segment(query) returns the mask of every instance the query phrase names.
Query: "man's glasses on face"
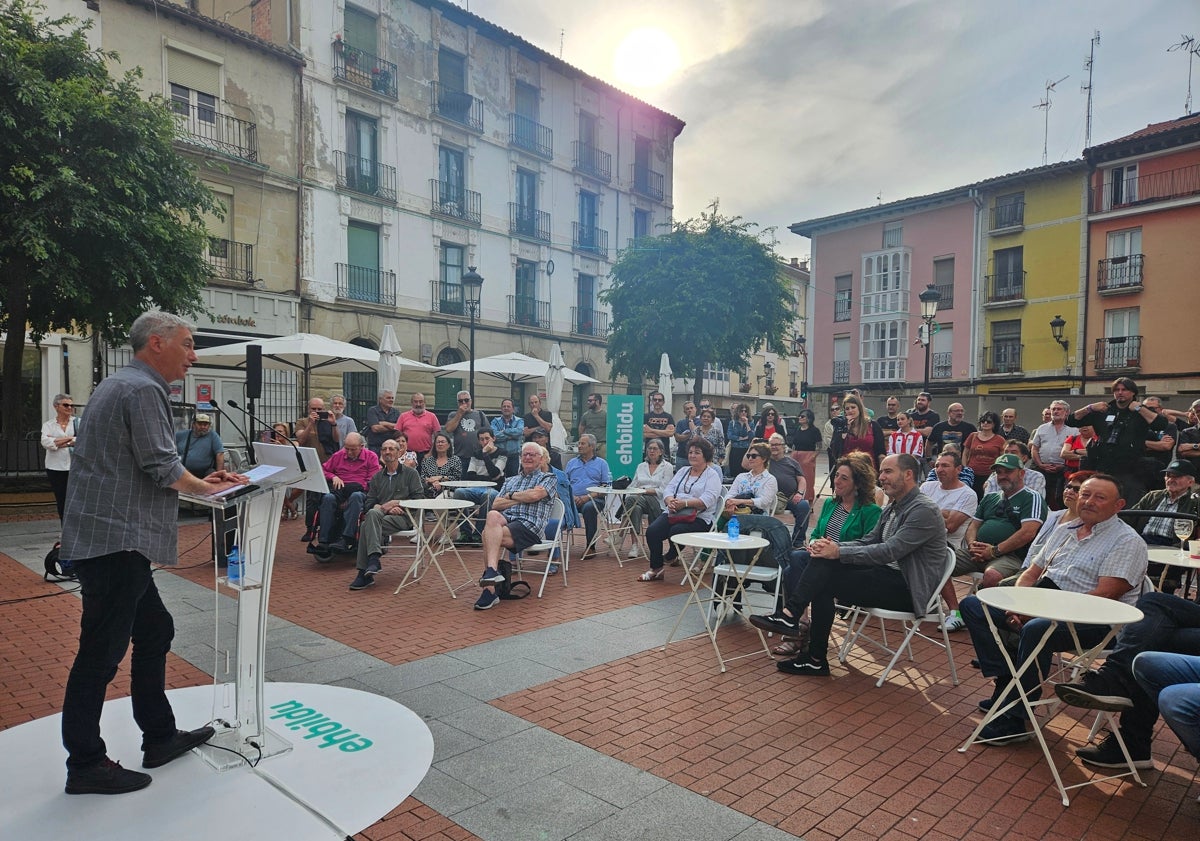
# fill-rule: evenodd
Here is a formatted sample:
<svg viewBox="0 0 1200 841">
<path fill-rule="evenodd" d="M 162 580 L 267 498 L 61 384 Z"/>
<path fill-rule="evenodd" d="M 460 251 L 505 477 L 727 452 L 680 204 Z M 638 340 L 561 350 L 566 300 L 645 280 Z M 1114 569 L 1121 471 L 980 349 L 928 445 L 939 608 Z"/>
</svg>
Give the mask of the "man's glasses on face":
<svg viewBox="0 0 1200 841">
<path fill-rule="evenodd" d="M 459 398 L 458 401 L 459 404 L 469 403 L 471 402 L 471 398 Z"/>
</svg>

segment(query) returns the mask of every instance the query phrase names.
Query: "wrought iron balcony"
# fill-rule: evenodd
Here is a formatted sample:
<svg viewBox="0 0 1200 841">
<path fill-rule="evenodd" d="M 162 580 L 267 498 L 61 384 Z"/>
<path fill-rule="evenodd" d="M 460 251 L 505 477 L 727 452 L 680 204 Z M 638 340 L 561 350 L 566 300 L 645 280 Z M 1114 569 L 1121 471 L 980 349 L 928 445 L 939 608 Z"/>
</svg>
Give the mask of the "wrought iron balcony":
<svg viewBox="0 0 1200 841">
<path fill-rule="evenodd" d="M 255 163 L 258 161 L 257 137 L 257 127 L 255 123 L 225 115 L 211 107 L 198 104 L 191 104 L 173 100 L 170 105 L 174 113 L 180 140 L 185 143 Z"/>
<path fill-rule="evenodd" d="M 1027 272 L 1022 270 L 985 276 L 986 292 L 985 302 L 989 304 L 1020 304 L 1025 302 L 1025 283 Z"/>
<path fill-rule="evenodd" d="M 833 369 L 832 382 L 835 384 L 847 384 L 850 380 L 850 362 L 847 360 L 833 361 Z"/>
<path fill-rule="evenodd" d="M 983 347 L 984 367 L 984 373 L 992 375 L 1001 374 L 1014 374 L 1022 371 L 1022 353 L 1023 345 L 1019 339 L 996 341 L 993 346 L 987 346 Z"/>
<path fill-rule="evenodd" d="M 1120 179 L 1116 182 L 1107 184 L 1099 191 L 1091 190 L 1091 212 L 1096 213 L 1137 205 L 1142 205 L 1200 194 L 1200 163 L 1161 172 Z"/>
<path fill-rule="evenodd" d="M 432 113 L 436 116 L 477 132 L 483 132 L 483 102 L 464 91 L 445 87 L 436 82 L 430 82 Z"/>
<path fill-rule="evenodd" d="M 611 169 L 612 155 L 597 148 L 592 144 L 579 141 L 574 141 L 572 145 L 574 169 L 582 174 L 607 183 L 611 180 Z"/>
<path fill-rule="evenodd" d="M 1140 369 L 1141 365 L 1141 355 L 1142 335 L 1100 338 L 1096 339 L 1095 354 L 1095 368 L 1099 371 L 1112 371 Z"/>
<path fill-rule="evenodd" d="M 647 197 L 661 201 L 664 197 L 664 176 L 651 170 L 647 167 L 641 166 L 635 163 L 631 167 L 633 191 Z"/>
<path fill-rule="evenodd" d="M 210 238 L 205 257 L 212 268 L 214 276 L 222 279 L 250 284 L 254 283 L 253 245 L 219 238 Z"/>
<path fill-rule="evenodd" d="M 526 296 L 511 295 L 507 297 L 508 311 L 508 325 L 513 326 L 519 326 L 535 328 L 548 331 L 550 327 L 550 302 L 540 301 L 535 298 Z"/>
<path fill-rule="evenodd" d="M 352 155 L 339 151 L 334 151 L 337 174 L 337 186 L 342 189 L 390 201 L 396 201 L 397 172 L 394 167 L 384 165 L 372 160 Z"/>
<path fill-rule="evenodd" d="M 1024 224 L 1024 214 L 1025 204 L 1023 200 L 1004 204 L 997 204 L 991 208 L 991 219 L 990 232 L 995 232 L 1022 228 Z"/>
<path fill-rule="evenodd" d="M 432 205 L 432 214 L 475 225 L 481 224 L 481 195 L 477 192 L 465 189 L 459 185 L 430 178 Z"/>
<path fill-rule="evenodd" d="M 550 239 L 551 220 L 549 214 L 531 207 L 510 201 L 509 206 L 509 234 L 548 243 Z"/>
<path fill-rule="evenodd" d="M 464 316 L 470 315 L 465 303 L 462 284 L 458 283 L 449 283 L 435 280 L 431 282 L 431 312 L 445 315 Z"/>
<path fill-rule="evenodd" d="M 593 254 L 603 259 L 608 259 L 608 231 L 592 226 L 585 226 L 577 222 L 572 222 L 572 237 L 573 248 L 577 251 Z"/>
<path fill-rule="evenodd" d="M 936 379 L 947 379 L 952 378 L 953 373 L 952 356 L 952 352 L 937 352 L 931 354 L 931 378 Z"/>
<path fill-rule="evenodd" d="M 609 313 L 598 309 L 590 308 L 571 307 L 571 334 L 576 335 L 603 338 L 607 337 L 609 332 Z"/>
<path fill-rule="evenodd" d="M 1126 292 L 1138 292 L 1143 290 L 1143 272 L 1144 254 L 1134 254 L 1125 256 L 1102 259 L 1098 261 L 1097 286 L 1099 294 L 1118 294 Z"/>
<path fill-rule="evenodd" d="M 509 141 L 511 145 L 547 159 L 553 159 L 553 133 L 551 129 L 538 123 L 531 118 L 514 113 L 510 115 L 510 134 Z"/>
<path fill-rule="evenodd" d="M 394 272 L 368 268 L 342 263 L 337 263 L 337 298 L 347 300 L 391 306 L 395 306 L 396 302 L 397 280 Z"/>
<path fill-rule="evenodd" d="M 950 284 L 935 284 L 935 289 L 941 296 L 938 303 L 938 312 L 948 310 L 953 308 L 954 300 L 954 286 L 951 282 Z"/>
<path fill-rule="evenodd" d="M 851 317 L 851 298 L 849 293 L 840 293 L 836 293 L 834 304 L 834 322 L 849 321 Z"/>
<path fill-rule="evenodd" d="M 397 81 L 397 65 L 347 43 L 334 47 L 333 76 L 359 87 L 396 99 L 398 94 Z"/>
</svg>

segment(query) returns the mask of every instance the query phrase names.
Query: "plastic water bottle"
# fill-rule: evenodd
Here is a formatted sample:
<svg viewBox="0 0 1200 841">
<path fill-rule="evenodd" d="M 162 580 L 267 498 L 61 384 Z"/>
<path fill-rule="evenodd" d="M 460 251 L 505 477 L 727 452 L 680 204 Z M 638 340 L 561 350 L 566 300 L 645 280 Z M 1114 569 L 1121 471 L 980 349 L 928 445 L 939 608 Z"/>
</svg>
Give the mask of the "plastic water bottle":
<svg viewBox="0 0 1200 841">
<path fill-rule="evenodd" d="M 230 550 L 227 557 L 227 583 L 234 584 L 240 583 L 242 575 L 242 563 L 238 547 L 234 546 Z"/>
<path fill-rule="evenodd" d="M 727 536 L 730 541 L 735 541 L 739 539 L 740 535 L 740 524 L 737 516 L 732 516 L 728 522 L 727 527 Z"/>
</svg>

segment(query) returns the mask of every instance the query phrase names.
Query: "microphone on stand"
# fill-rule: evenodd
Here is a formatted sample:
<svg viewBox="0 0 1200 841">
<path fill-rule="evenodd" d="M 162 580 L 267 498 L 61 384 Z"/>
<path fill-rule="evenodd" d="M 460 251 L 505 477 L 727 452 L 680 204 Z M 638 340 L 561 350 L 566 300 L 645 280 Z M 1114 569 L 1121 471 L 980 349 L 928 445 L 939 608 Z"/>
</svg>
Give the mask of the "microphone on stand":
<svg viewBox="0 0 1200 841">
<path fill-rule="evenodd" d="M 252 421 L 258 423 L 267 429 L 274 429 L 249 411 L 239 405 L 236 401 L 229 399 L 227 405 L 242 412 Z M 289 437 L 288 442 L 294 450 L 301 476 L 307 475 L 307 469 L 304 463 L 302 454 L 296 444 Z"/>
<path fill-rule="evenodd" d="M 235 429 L 243 438 L 246 443 L 248 460 L 251 465 L 256 464 L 253 447 L 253 443 L 245 430 L 238 425 L 232 416 L 227 413 L 222 413 L 224 418 L 234 425 Z M 234 408 L 240 408 L 235 405 Z"/>
</svg>

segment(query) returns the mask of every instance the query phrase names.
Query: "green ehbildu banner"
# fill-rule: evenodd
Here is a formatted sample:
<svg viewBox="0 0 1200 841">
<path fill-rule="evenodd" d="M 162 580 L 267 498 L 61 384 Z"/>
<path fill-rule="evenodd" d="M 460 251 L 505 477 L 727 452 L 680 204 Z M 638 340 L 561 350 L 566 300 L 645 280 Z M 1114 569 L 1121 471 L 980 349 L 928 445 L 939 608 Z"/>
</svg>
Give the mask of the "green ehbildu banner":
<svg viewBox="0 0 1200 841">
<path fill-rule="evenodd" d="M 614 395 L 607 397 L 607 461 L 614 478 L 626 477 L 633 478 L 637 465 L 642 459 L 642 438 L 644 407 L 643 398 L 639 395 Z"/>
</svg>

